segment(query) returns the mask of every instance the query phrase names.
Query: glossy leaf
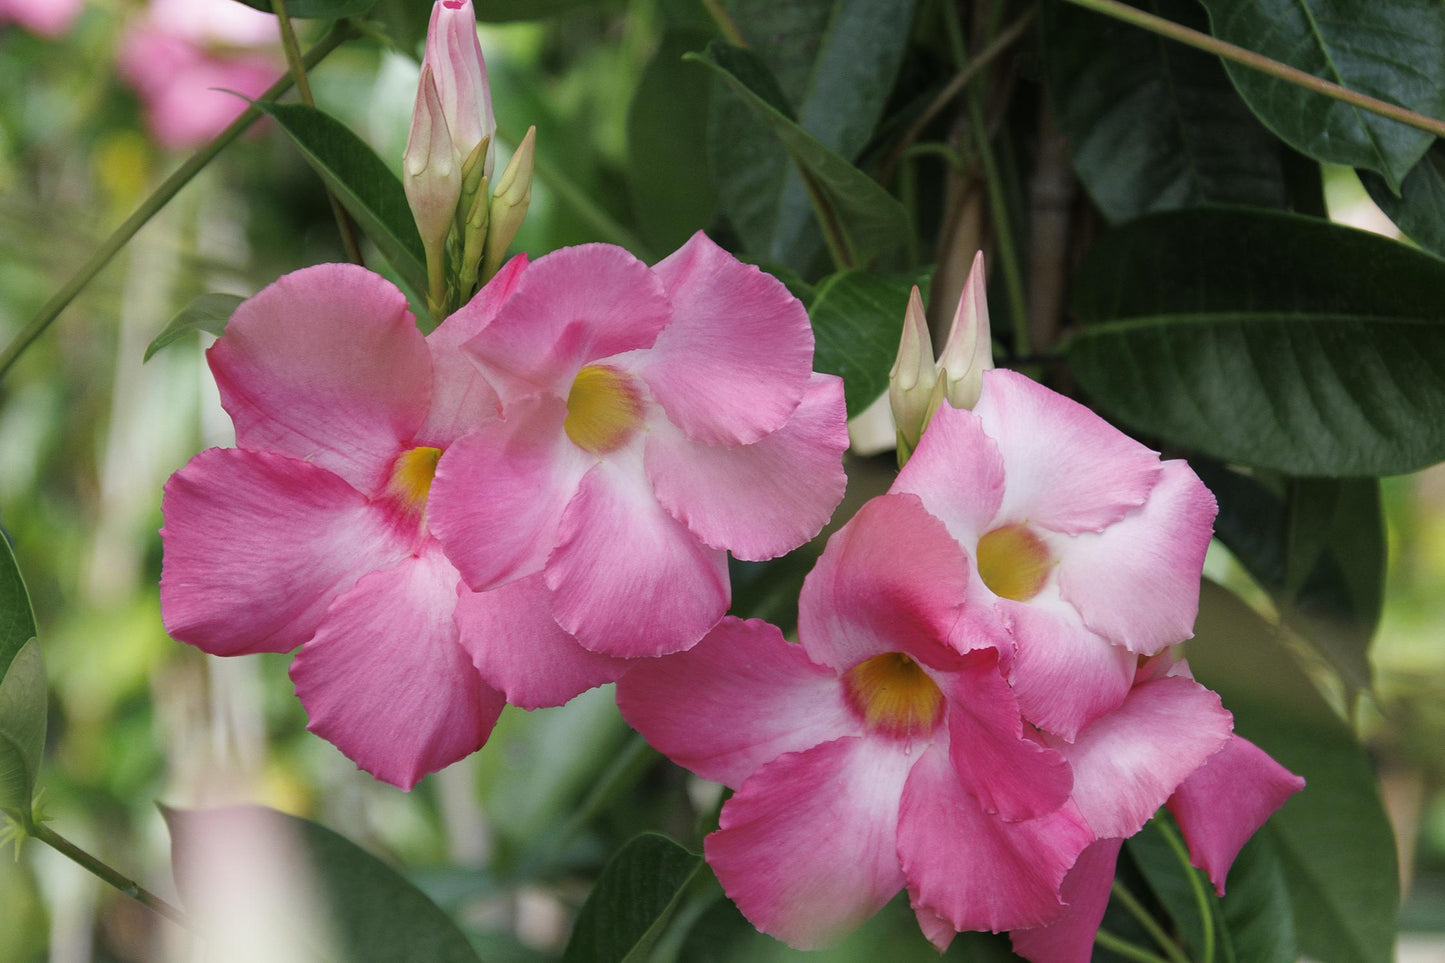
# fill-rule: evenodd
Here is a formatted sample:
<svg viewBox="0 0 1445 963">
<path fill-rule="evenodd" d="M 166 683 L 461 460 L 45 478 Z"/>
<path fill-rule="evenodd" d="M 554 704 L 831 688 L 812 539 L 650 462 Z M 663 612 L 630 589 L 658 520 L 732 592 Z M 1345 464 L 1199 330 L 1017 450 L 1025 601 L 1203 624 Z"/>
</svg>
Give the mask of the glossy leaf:
<svg viewBox="0 0 1445 963">
<path fill-rule="evenodd" d="M 1408 472 L 1445 459 L 1445 310 L 1438 293 L 1445 288 L 1445 261 L 1376 235 L 1286 213 L 1221 209 L 1148 215 L 1101 238 L 1079 271 L 1074 288 L 1073 310 L 1086 325 L 1066 347 L 1068 366 L 1098 407 L 1138 432 L 1230 462 L 1312 476 L 1359 476 Z"/>
<path fill-rule="evenodd" d="M 1213 202 L 1284 208 L 1287 198 L 1279 141 L 1254 117 L 1232 86 L 1219 59 L 1067 3 L 1044 4 L 1040 23 L 1047 87 L 1062 128 L 1069 135 L 1073 167 L 1094 201 L 1111 221 L 1124 221 L 1150 211 L 1182 208 Z M 1136 0 L 1135 5 L 1172 21 L 1203 30 L 1206 18 L 1194 0 Z"/>
<path fill-rule="evenodd" d="M 634 838 L 607 864 L 579 914 L 563 957 L 563 963 L 643 963 L 680 903 L 686 890 L 703 866 L 703 859 L 662 835 L 647 832 Z"/>
<path fill-rule="evenodd" d="M 172 836 L 172 854 L 176 883 L 189 914 L 195 917 L 202 932 L 260 939 L 272 934 L 301 942 L 320 959 L 359 963 L 478 963 L 476 954 L 456 924 L 423 893 L 388 865 L 342 836 L 315 823 L 263 807 L 239 806 L 205 810 L 163 810 Z M 312 907 L 320 913 L 320 920 L 307 914 Z"/>
<path fill-rule="evenodd" d="M 359 16 L 366 13 L 376 4 L 378 0 L 286 0 L 286 10 L 288 17 L 299 19 L 336 19 Z M 272 0 L 237 0 L 246 5 L 266 13 L 274 13 Z"/>
<path fill-rule="evenodd" d="M 216 336 L 221 336 L 231 315 L 244 299 L 239 296 L 220 293 L 200 294 L 172 318 L 165 327 L 151 342 L 146 349 L 143 360 L 147 361 L 158 352 L 180 339 L 198 331 L 203 331 Z"/>
<path fill-rule="evenodd" d="M 414 292 L 426 290 L 425 253 L 400 180 L 366 143 L 339 121 L 318 109 L 304 105 L 257 102 L 256 106 L 274 119 L 299 147 L 306 160 L 328 185 L 365 233 Z"/>
<path fill-rule="evenodd" d="M 848 417 L 854 417 L 887 390 L 889 372 L 897 355 L 904 317 L 913 280 L 880 275 L 862 271 L 847 271 L 824 278 L 817 286 L 809 310 L 815 337 L 814 368 L 843 378 Z"/>
<path fill-rule="evenodd" d="M 1438 256 L 1445 257 L 1445 146 L 1437 141 L 1403 180 L 1399 197 L 1394 194 L 1382 178 L 1368 171 L 1359 171 L 1360 177 L 1371 198 L 1402 231 L 1422 247 Z"/>
<path fill-rule="evenodd" d="M 36 640 L 37 629 L 29 597 L 12 550 L 4 535 L 0 533 L 0 810 L 23 823 L 28 823 L 35 780 L 44 746 L 46 726 L 47 690 L 43 661 Z"/>
</svg>

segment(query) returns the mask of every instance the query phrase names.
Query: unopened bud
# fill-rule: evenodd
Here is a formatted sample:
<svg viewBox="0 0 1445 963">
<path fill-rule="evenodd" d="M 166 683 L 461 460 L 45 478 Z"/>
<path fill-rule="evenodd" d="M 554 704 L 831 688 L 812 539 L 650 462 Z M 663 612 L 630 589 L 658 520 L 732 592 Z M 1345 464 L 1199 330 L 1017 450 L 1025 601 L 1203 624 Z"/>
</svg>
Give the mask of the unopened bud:
<svg viewBox="0 0 1445 963">
<path fill-rule="evenodd" d="M 976 256 L 964 286 L 949 335 L 938 363 L 938 380 L 934 388 L 936 402 L 931 406 L 934 411 L 944 399 L 954 408 L 971 409 L 976 405 L 982 390 L 983 372 L 994 367 L 983 258 L 981 250 Z"/>
<path fill-rule="evenodd" d="M 461 188 L 461 172 L 430 69 L 423 66 L 410 134 L 403 158 L 403 185 L 421 237 L 428 250 L 442 250 L 451 227 Z"/>
<path fill-rule="evenodd" d="M 529 128 L 497 183 L 491 203 L 484 262 L 481 280 L 484 282 L 492 277 L 501 266 L 509 246 L 523 223 L 530 201 L 535 159 L 535 126 Z"/>
<path fill-rule="evenodd" d="M 937 375 L 929 332 L 919 289 L 914 285 L 906 308 L 899 351 L 889 376 L 889 399 L 897 431 L 900 462 L 905 461 L 917 445 L 930 412 L 930 403 Z"/>
</svg>

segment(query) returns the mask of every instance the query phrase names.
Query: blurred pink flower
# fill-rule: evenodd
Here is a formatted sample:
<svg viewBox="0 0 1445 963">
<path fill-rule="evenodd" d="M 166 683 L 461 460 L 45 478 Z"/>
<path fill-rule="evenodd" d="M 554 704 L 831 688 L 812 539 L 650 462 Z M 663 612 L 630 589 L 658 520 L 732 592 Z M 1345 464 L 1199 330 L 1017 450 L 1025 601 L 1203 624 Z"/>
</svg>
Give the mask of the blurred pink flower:
<svg viewBox="0 0 1445 963">
<path fill-rule="evenodd" d="M 483 745 L 503 705 L 502 695 L 484 683 L 467 654 L 479 626 L 457 599 L 470 595 L 427 528 L 428 495 L 438 458 L 462 433 L 496 418 L 496 396 L 458 350 L 510 294 L 527 261 L 519 257 L 504 268 L 465 314 L 452 317 L 426 338 L 419 333 L 400 290 L 359 266 L 329 263 L 288 274 L 239 306 L 208 356 L 225 407 L 236 425 L 237 448 L 204 450 L 168 481 L 163 502 L 161 612 L 169 634 L 217 656 L 286 651 L 301 646 L 290 671 L 312 731 L 334 743 L 364 770 L 404 788 Z"/>
<path fill-rule="evenodd" d="M 117 58 L 120 75 L 135 89 L 142 102 L 148 127 L 159 143 L 172 150 L 197 146 L 218 134 L 244 110 L 247 104 L 236 93 L 252 98 L 259 96 L 285 71 L 279 48 L 279 31 L 274 17 L 231 0 L 152 0 L 144 12 L 128 24 L 122 35 Z"/>
<path fill-rule="evenodd" d="M 62 36 L 75 21 L 83 7 L 83 0 L 0 0 L 0 23 L 15 22 L 34 33 L 52 38 Z"/>
</svg>

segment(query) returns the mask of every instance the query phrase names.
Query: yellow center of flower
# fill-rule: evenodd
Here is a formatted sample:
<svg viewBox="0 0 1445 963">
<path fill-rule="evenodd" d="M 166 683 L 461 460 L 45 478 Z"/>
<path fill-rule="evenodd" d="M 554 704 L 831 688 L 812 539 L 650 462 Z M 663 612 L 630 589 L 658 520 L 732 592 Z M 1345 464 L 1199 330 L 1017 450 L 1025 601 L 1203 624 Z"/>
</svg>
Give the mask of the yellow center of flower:
<svg viewBox="0 0 1445 963">
<path fill-rule="evenodd" d="M 427 499 L 442 452 L 438 447 L 419 446 L 402 453 L 394 463 L 388 489 L 409 511 L 420 513 L 425 509 Z"/>
<path fill-rule="evenodd" d="M 931 732 L 941 718 L 944 697 L 933 681 L 913 659 L 902 653 L 893 652 L 873 657 L 849 669 L 843 676 L 846 691 L 855 709 L 861 714 L 868 730 L 898 736 L 906 736 Z"/>
<path fill-rule="evenodd" d="M 977 547 L 977 565 L 980 576 L 986 586 L 997 596 L 1017 601 L 1025 601 L 1034 597 L 1043 587 L 1053 563 L 1047 545 L 1024 525 L 1012 524 L 992 530 L 981 538 Z"/>
<path fill-rule="evenodd" d="M 588 365 L 579 371 L 569 392 L 564 430 L 572 441 L 585 450 L 599 454 L 615 450 L 629 440 L 642 421 L 642 401 L 636 386 L 628 375 L 606 366 Z"/>
</svg>

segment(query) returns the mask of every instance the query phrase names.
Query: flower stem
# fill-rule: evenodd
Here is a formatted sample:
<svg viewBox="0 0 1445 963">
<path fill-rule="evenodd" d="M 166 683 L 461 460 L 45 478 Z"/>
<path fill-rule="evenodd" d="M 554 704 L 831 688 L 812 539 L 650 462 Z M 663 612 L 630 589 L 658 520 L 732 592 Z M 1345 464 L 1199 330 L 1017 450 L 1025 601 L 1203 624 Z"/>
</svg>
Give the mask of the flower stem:
<svg viewBox="0 0 1445 963">
<path fill-rule="evenodd" d="M 128 241 L 167 203 L 226 147 L 235 140 L 262 115 L 256 107 L 248 107 L 234 122 L 188 159 L 174 172 L 116 229 L 58 292 L 50 298 L 0 355 L 0 380 L 4 377 L 20 356 L 49 326 L 80 292 L 115 256 Z M 353 35 L 353 29 L 342 20 L 309 50 L 302 61 L 309 67 L 313 67 Z M 288 91 L 294 82 L 288 73 L 261 95 L 260 99 L 273 100 Z"/>
<path fill-rule="evenodd" d="M 184 914 L 177 908 L 55 832 L 42 823 L 37 822 L 27 828 L 27 835 L 44 843 L 76 863 L 106 883 L 177 925 L 186 926 Z"/>
<path fill-rule="evenodd" d="M 1077 5 L 1246 66 L 1300 87 L 1439 136 L 1445 136 L 1445 122 L 1366 95 L 1241 47 L 1130 6 L 1116 0 L 1067 0 Z"/>
<path fill-rule="evenodd" d="M 1099 946 L 1127 959 L 1141 963 L 1170 963 L 1166 959 L 1112 934 L 1107 931 L 1101 929 L 1096 932 L 1095 943 Z"/>
<path fill-rule="evenodd" d="M 1136 897 L 1120 882 L 1116 879 L 1112 886 L 1112 895 L 1135 919 L 1164 952 L 1168 960 L 1174 963 L 1192 963 L 1175 941 L 1170 937 Z"/>
<path fill-rule="evenodd" d="M 1185 875 L 1189 880 L 1193 891 L 1203 927 L 1202 963 L 1213 963 L 1215 955 L 1215 928 L 1211 901 L 1204 887 L 1199 874 L 1190 861 L 1189 854 L 1181 838 L 1167 821 L 1160 819 L 1155 819 L 1156 827 L 1180 861 Z"/>
</svg>

